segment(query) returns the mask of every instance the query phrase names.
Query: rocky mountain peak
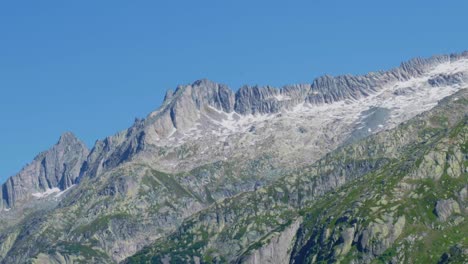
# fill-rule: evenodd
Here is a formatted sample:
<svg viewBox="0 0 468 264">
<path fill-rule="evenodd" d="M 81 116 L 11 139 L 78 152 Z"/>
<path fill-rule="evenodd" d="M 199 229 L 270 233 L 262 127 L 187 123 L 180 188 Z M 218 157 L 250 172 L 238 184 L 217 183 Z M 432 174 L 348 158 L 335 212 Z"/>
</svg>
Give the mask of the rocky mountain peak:
<svg viewBox="0 0 468 264">
<path fill-rule="evenodd" d="M 78 139 L 72 132 L 66 132 L 60 136 L 57 143 L 50 149 L 41 153 L 34 158 L 33 162 L 27 165 L 17 174 L 9 178 L 2 186 L 0 193 L 1 200 L 0 204 L 0 208 L 10 208 L 21 202 L 34 198 L 31 194 L 46 193 L 51 190 L 64 190 L 73 185 L 78 177 L 81 167 L 89 152 L 85 144 Z"/>
<path fill-rule="evenodd" d="M 208 105 L 223 111 L 228 112 L 233 111 L 234 105 L 234 94 L 232 91 L 227 85 L 216 83 L 207 79 L 202 79 L 197 81 L 196 81 L 190 86 L 191 90 L 192 99 L 195 103 L 197 109 L 201 109 L 204 105 Z"/>
<path fill-rule="evenodd" d="M 213 81 L 206 78 L 202 78 L 202 79 L 197 80 L 192 83 L 192 86 L 197 87 L 213 87 L 219 84 Z"/>
<path fill-rule="evenodd" d="M 464 63 L 459 62 L 468 58 L 468 53 L 412 59 L 393 69 L 360 75 L 322 76 L 317 78 L 308 84 L 287 85 L 280 88 L 269 86 L 243 86 L 235 92 L 226 85 L 206 79 L 197 80 L 190 84 L 178 86 L 174 91 L 168 89 L 163 104 L 159 109 L 149 114 L 146 119 L 135 123 L 132 127 L 105 140 L 96 145 L 86 164 L 88 170 L 85 174 L 95 175 L 104 170 L 110 169 L 123 162 L 131 160 L 136 154 L 145 149 L 175 144 L 177 139 L 190 141 L 190 136 L 197 137 L 196 131 L 209 134 L 212 130 L 221 126 L 221 130 L 235 131 L 239 125 L 236 120 L 261 119 L 283 111 L 289 112 L 322 105 L 328 105 L 337 102 L 356 102 L 371 95 L 376 95 L 382 91 L 412 80 L 423 83 L 427 82 L 434 86 L 464 82 L 464 75 L 453 77 L 451 71 L 466 71 Z M 396 95 L 411 91 L 402 87 L 395 90 Z M 441 68 L 435 72 L 445 72 L 447 76 L 439 76 L 433 71 L 437 67 Z M 203 131 L 206 127 L 210 131 Z"/>
<path fill-rule="evenodd" d="M 59 140 L 56 145 L 80 145 L 81 148 L 82 143 L 72 132 L 66 131 L 68 132 L 64 132 L 60 137 Z M 86 148 L 85 146 L 84 148 Z"/>
<path fill-rule="evenodd" d="M 232 111 L 233 107 L 233 100 L 234 94 L 230 88 L 226 85 L 217 83 L 207 79 L 200 79 L 191 84 L 178 86 L 175 91 L 169 89 L 166 93 L 163 105 L 159 110 L 150 114 L 150 116 L 157 114 L 184 102 L 192 104 L 197 108 L 193 110 L 199 110 L 206 104 L 224 111 Z"/>
<path fill-rule="evenodd" d="M 204 111 L 204 107 L 209 106 L 217 109 L 221 111 L 230 112 L 234 110 L 234 93 L 227 85 L 216 83 L 207 79 L 196 80 L 193 84 L 178 86 L 174 93 L 170 89 L 166 94 L 163 106 L 159 109 L 149 115 L 146 121 L 146 126 L 154 127 L 157 138 L 165 138 L 176 130 L 184 130 L 190 128 L 200 117 L 200 112 Z"/>
</svg>

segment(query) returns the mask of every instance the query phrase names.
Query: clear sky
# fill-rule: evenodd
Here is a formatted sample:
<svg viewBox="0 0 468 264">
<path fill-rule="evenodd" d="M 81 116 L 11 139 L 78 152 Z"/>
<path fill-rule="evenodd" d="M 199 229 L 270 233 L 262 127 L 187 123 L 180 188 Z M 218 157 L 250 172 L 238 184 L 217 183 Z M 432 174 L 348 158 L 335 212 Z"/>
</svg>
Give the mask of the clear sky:
<svg viewBox="0 0 468 264">
<path fill-rule="evenodd" d="M 325 73 L 334 75 L 350 73 L 359 74 L 397 66 L 402 61 L 413 57 L 464 51 L 468 48 L 467 0 L 424 1 L 333 1 L 257 1 L 253 0 L 221 1 L 103 1 L 57 1 L 17 0 L 0 2 L 0 182 L 17 172 L 37 154 L 53 145 L 63 131 L 72 131 L 91 148 L 96 140 L 115 133 L 131 125 L 135 117 L 143 117 L 160 105 L 166 90 L 204 78 L 227 84 L 236 91 L 243 84 L 275 85 L 311 82 L 314 78 Z"/>
</svg>

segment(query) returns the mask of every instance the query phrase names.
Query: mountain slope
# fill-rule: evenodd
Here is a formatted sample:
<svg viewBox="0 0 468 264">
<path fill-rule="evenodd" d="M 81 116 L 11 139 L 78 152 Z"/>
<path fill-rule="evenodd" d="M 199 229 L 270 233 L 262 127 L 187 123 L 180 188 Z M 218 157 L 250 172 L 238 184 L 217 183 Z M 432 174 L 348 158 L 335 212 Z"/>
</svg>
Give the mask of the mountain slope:
<svg viewBox="0 0 468 264">
<path fill-rule="evenodd" d="M 434 109 L 390 131 L 386 131 L 333 152 L 315 164 L 280 179 L 270 186 L 218 202 L 186 220 L 177 231 L 127 260 L 127 263 L 235 262 L 256 263 L 287 263 L 332 262 L 339 261 L 357 263 L 383 262 L 402 263 L 437 263 L 438 259 L 466 260 L 468 248 L 466 214 L 468 178 L 468 90 L 463 90 Z"/>
</svg>

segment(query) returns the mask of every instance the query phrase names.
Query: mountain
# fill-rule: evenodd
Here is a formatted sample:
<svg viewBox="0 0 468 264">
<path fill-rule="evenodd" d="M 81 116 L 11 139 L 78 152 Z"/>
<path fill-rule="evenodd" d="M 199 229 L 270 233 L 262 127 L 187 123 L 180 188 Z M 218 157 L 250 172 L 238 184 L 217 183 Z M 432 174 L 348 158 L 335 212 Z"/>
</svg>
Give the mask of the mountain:
<svg viewBox="0 0 468 264">
<path fill-rule="evenodd" d="M 90 151 L 70 133 L 64 134 L 56 145 L 36 158 L 19 173 L 2 185 L 2 201 L 0 213 L 0 263 L 37 263 L 196 262 L 299 263 L 315 261 L 368 263 L 372 261 L 397 262 L 410 259 L 436 262 L 444 255 L 449 260 L 466 256 L 466 241 L 455 235 L 442 240 L 442 230 L 466 233 L 465 217 L 467 176 L 466 171 L 466 134 L 468 63 L 468 52 L 409 60 L 395 69 L 358 76 L 319 77 L 309 84 L 288 85 L 278 89 L 273 87 L 243 86 L 235 93 L 225 85 L 206 80 L 200 80 L 168 92 L 161 107 L 122 132 L 98 141 Z M 433 259 L 426 259 L 423 250 L 434 249 Z M 415 259 L 407 253 L 410 249 L 421 253 Z M 418 227 L 413 217 L 425 223 Z M 427 233 L 420 240 L 418 232 Z M 441 175 L 427 177 L 434 172 Z"/>
</svg>

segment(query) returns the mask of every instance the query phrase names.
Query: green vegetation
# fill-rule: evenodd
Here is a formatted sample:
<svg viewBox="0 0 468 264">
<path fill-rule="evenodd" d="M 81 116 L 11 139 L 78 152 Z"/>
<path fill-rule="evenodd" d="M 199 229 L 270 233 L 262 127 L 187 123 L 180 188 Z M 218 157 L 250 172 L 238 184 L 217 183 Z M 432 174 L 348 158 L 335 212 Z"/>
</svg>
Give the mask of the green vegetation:
<svg viewBox="0 0 468 264">
<path fill-rule="evenodd" d="M 99 231 L 105 230 L 105 229 L 109 228 L 110 223 L 114 220 L 125 219 L 129 219 L 132 217 L 128 214 L 124 213 L 116 213 L 116 214 L 101 216 L 96 219 L 90 223 L 89 224 L 80 226 L 73 230 L 73 233 L 77 235 L 82 234 L 83 234 L 89 237 L 90 236 Z"/>
</svg>

